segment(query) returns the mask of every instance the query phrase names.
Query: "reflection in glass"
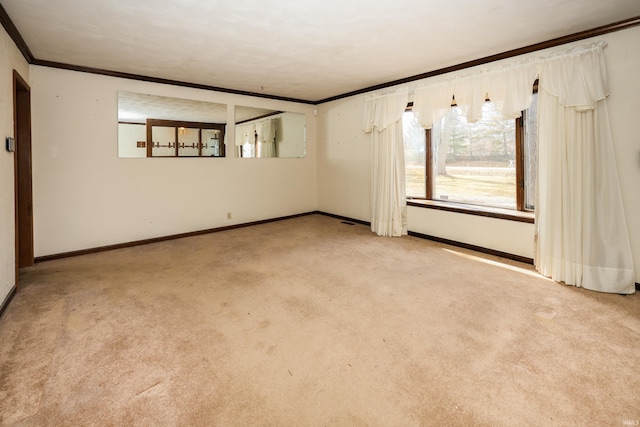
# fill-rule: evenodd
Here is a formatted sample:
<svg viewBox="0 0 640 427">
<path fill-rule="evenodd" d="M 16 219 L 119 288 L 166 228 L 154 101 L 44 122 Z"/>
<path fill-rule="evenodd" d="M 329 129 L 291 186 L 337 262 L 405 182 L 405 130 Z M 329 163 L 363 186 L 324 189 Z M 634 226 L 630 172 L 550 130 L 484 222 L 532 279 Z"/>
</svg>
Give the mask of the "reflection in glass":
<svg viewBox="0 0 640 427">
<path fill-rule="evenodd" d="M 227 106 L 223 104 L 153 95 L 127 92 L 118 92 L 118 156 L 123 157 L 225 157 L 225 147 L 235 147 L 237 157 L 295 157 L 299 158 L 306 157 L 306 119 L 304 114 L 241 106 L 235 106 L 235 140 L 226 141 Z M 173 138 L 171 132 L 169 128 L 173 129 Z"/>
<path fill-rule="evenodd" d="M 212 156 L 216 157 L 220 156 L 222 151 L 220 134 L 222 133 L 218 130 L 210 129 L 202 129 L 202 156 Z"/>
<path fill-rule="evenodd" d="M 152 139 L 153 143 L 152 148 L 152 157 L 171 157 L 175 156 L 175 128 L 163 126 L 152 126 Z"/>
<path fill-rule="evenodd" d="M 118 92 L 118 157 L 225 157 L 224 140 L 227 117 L 227 108 L 225 104 L 127 92 Z"/>
<path fill-rule="evenodd" d="M 147 157 L 225 157 L 224 144 L 220 142 L 224 140 L 224 125 L 212 123 L 186 122 L 180 122 L 168 120 L 147 119 L 146 125 L 148 146 L 147 151 Z M 207 135 L 210 141 L 201 141 L 202 131 L 208 131 Z M 209 149 L 210 145 L 214 145 L 215 149 Z"/>
<path fill-rule="evenodd" d="M 119 143 L 118 148 L 118 157 L 146 157 L 146 127 L 145 123 L 119 123 L 118 130 L 118 139 Z"/>
<path fill-rule="evenodd" d="M 306 120 L 304 114 L 298 113 L 253 109 L 249 107 L 236 107 L 236 128 L 235 143 L 239 157 L 247 158 L 254 157 L 262 158 L 277 157 L 306 157 Z"/>
<path fill-rule="evenodd" d="M 178 156 L 188 157 L 192 157 L 199 156 L 200 145 L 200 129 L 188 128 L 182 127 L 178 127 Z"/>
</svg>

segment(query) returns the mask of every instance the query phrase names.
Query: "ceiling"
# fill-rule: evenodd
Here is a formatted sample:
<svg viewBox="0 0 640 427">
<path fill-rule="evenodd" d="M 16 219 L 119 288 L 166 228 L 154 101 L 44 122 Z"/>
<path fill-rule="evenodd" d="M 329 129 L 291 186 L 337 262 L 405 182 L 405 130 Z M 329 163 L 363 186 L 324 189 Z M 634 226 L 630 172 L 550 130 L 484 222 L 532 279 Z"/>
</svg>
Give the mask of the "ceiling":
<svg viewBox="0 0 640 427">
<path fill-rule="evenodd" d="M 118 95 L 118 122 L 145 123 L 147 118 L 180 121 L 186 121 L 206 123 L 227 123 L 227 105 L 202 101 L 120 91 Z M 234 112 L 235 122 L 237 123 L 277 113 L 279 111 L 243 106 L 235 106 Z"/>
<path fill-rule="evenodd" d="M 2 5 L 36 59 L 216 87 L 268 96 L 284 97 L 313 102 L 435 70 L 640 16 L 640 0 L 393 0 L 194 0 L 0 0 Z"/>
<path fill-rule="evenodd" d="M 222 104 L 145 94 L 126 92 L 118 92 L 118 122 L 145 123 L 147 118 L 182 121 L 205 122 L 226 123 L 227 116 L 226 105 Z"/>
</svg>

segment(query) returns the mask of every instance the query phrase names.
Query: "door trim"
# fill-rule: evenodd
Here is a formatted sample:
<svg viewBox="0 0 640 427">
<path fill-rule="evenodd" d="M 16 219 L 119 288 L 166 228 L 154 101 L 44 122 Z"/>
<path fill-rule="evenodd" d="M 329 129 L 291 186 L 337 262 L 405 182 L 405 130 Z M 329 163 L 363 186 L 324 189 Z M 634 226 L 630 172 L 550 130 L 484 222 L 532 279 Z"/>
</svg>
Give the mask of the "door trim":
<svg viewBox="0 0 640 427">
<path fill-rule="evenodd" d="M 15 207 L 14 211 L 15 221 L 15 279 L 17 287 L 19 279 L 19 268 L 34 265 L 33 224 L 32 172 L 31 127 L 31 116 L 30 87 L 17 71 L 13 69 L 14 135 L 16 143 L 16 150 L 14 154 L 14 199 Z"/>
</svg>

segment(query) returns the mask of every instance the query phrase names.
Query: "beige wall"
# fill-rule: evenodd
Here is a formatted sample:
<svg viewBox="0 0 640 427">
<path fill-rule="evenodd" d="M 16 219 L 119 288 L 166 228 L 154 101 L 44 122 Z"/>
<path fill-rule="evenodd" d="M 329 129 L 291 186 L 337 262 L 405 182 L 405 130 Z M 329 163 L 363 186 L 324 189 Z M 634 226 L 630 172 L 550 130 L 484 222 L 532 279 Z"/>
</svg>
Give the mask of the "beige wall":
<svg viewBox="0 0 640 427">
<path fill-rule="evenodd" d="M 316 133 L 312 106 L 89 74 L 31 65 L 33 136 L 33 169 L 35 255 L 40 256 L 272 218 L 316 210 L 316 143 L 313 137 L 307 139 L 307 157 L 303 159 L 235 159 L 235 150 L 227 149 L 228 158 L 118 158 L 117 92 L 126 91 L 223 103 L 227 104 L 228 123 L 233 123 L 235 104 L 240 105 L 305 113 L 310 136 Z M 227 212 L 232 212 L 232 220 L 227 220 Z M 234 141 L 234 136 L 229 134 L 228 141 Z"/>
<path fill-rule="evenodd" d="M 13 81 L 13 69 L 17 71 L 25 81 L 29 82 L 29 71 L 28 64 L 4 29 L 0 27 L 0 159 L 0 305 L 16 283 L 15 272 L 15 229 L 14 174 L 14 154 L 5 150 L 5 137 L 14 137 Z"/>
<path fill-rule="evenodd" d="M 323 104 L 318 107 L 318 201 L 320 210 L 366 221 L 370 221 L 370 160 L 369 137 L 361 131 L 365 94 Z M 583 45 L 596 40 L 604 40 L 609 44 L 605 50 L 610 82 L 609 110 L 615 150 L 636 270 L 636 282 L 640 282 L 640 214 L 640 199 L 638 189 L 640 181 L 640 121 L 637 116 L 640 109 L 640 86 L 638 82 L 640 66 L 640 26 L 572 44 Z M 408 222 L 409 230 L 532 258 L 534 254 L 534 225 L 414 207 L 408 207 Z M 413 88 L 422 82 L 418 81 L 407 85 Z M 538 52 L 528 56 L 541 55 L 545 52 Z M 470 73 L 469 69 L 457 74 Z"/>
</svg>

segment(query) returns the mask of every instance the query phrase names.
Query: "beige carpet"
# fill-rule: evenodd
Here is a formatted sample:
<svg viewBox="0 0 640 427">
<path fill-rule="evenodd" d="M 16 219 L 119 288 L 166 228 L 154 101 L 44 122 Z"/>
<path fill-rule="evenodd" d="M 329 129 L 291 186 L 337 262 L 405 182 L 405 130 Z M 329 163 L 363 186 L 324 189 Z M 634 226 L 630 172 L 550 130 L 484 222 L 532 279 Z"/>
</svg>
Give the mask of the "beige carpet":
<svg viewBox="0 0 640 427">
<path fill-rule="evenodd" d="M 640 421 L 640 297 L 601 294 L 565 286 L 535 276 L 530 267 L 444 246 L 416 238 L 379 238 L 362 225 L 347 225 L 334 218 L 312 215 L 273 223 L 178 240 L 37 264 L 23 273 L 19 291 L 0 320 L 0 425 L 239 425 L 308 426 L 513 425 L 627 425 Z"/>
</svg>

